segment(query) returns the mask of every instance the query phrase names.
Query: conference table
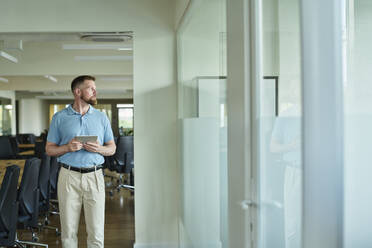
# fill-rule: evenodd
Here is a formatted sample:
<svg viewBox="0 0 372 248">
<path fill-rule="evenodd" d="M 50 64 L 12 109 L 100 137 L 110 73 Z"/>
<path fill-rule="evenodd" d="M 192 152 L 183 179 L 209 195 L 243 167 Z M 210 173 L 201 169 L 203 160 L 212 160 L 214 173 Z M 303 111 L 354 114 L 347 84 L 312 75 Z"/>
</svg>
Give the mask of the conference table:
<svg viewBox="0 0 372 248">
<path fill-rule="evenodd" d="M 9 160 L 0 160 L 0 183 L 2 182 L 6 171 L 6 167 L 14 164 L 20 167 L 20 173 L 19 177 L 18 184 L 20 184 L 22 176 L 25 163 L 26 160 L 24 159 L 13 159 Z"/>
<path fill-rule="evenodd" d="M 34 149 L 35 148 L 35 144 L 18 144 L 18 148 L 23 149 Z"/>
</svg>

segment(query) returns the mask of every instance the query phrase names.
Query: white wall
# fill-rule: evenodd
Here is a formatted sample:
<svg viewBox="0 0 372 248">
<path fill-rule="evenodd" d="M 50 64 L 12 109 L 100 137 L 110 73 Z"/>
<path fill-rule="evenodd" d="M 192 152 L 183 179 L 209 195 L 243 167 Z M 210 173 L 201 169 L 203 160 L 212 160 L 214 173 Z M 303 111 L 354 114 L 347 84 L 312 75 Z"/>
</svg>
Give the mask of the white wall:
<svg viewBox="0 0 372 248">
<path fill-rule="evenodd" d="M 190 2 L 190 0 L 175 0 L 175 28 L 177 28 L 181 21 L 183 16 L 185 13 L 186 9 L 188 6 Z"/>
<path fill-rule="evenodd" d="M 32 133 L 38 136 L 44 129 L 49 128 L 45 120 L 45 116 L 49 116 L 48 106 L 44 100 L 36 99 L 25 99 L 23 100 L 19 100 L 19 133 Z"/>
<path fill-rule="evenodd" d="M 134 31 L 134 94 L 135 116 L 135 164 L 136 168 L 135 179 L 136 188 L 135 201 L 135 221 L 136 247 L 177 247 L 178 241 L 177 225 L 179 188 L 178 177 L 176 130 L 176 115 L 175 58 L 174 11 L 174 1 L 170 0 L 115 1 L 85 0 L 81 1 L 67 0 L 62 2 L 57 0 L 47 1 L 18 1 L 4 0 L 0 12 L 0 32 L 59 32 L 100 31 Z"/>
</svg>

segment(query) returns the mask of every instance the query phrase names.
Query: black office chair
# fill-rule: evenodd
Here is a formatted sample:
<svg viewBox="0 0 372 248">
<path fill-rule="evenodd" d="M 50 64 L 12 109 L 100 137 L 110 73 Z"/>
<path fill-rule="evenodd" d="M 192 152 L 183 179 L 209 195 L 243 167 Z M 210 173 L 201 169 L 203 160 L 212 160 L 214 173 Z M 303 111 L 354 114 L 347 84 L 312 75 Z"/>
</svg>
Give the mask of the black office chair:
<svg viewBox="0 0 372 248">
<path fill-rule="evenodd" d="M 35 144 L 35 157 L 40 158 L 38 159 L 42 159 L 44 154 L 45 154 L 46 150 L 45 152 L 45 148 L 46 142 L 44 141 L 36 141 Z"/>
<path fill-rule="evenodd" d="M 38 184 L 40 192 L 39 203 L 39 213 L 44 217 L 43 222 L 38 225 L 42 228 L 55 230 L 56 231 L 56 235 L 60 235 L 60 233 L 57 227 L 49 226 L 50 222 L 49 220 L 50 202 L 50 187 L 51 189 L 50 180 L 50 176 L 51 158 L 45 154 L 42 157 L 40 169 L 39 178 Z"/>
<path fill-rule="evenodd" d="M 57 157 L 51 157 L 50 162 L 50 178 L 49 176 L 50 182 L 50 208 L 49 212 L 50 214 L 59 215 L 58 204 L 57 188 L 58 182 L 58 177 L 60 169 L 60 165 L 59 167 L 57 160 Z"/>
<path fill-rule="evenodd" d="M 121 188 L 125 188 L 130 190 L 134 193 L 134 178 L 133 174 L 134 164 L 134 156 L 133 150 L 134 152 L 133 136 L 122 136 L 117 139 L 116 151 L 114 155 L 106 160 L 107 166 L 110 170 L 115 171 L 120 174 L 119 183 L 116 187 L 116 191 L 120 191 Z M 124 180 L 123 175 L 125 174 L 129 175 L 129 181 Z M 113 195 L 113 190 L 110 190 L 110 195 Z"/>
<path fill-rule="evenodd" d="M 13 144 L 12 146 L 11 140 L 9 136 L 0 136 L 0 159 L 15 159 L 17 156 L 16 151 L 14 151 Z"/>
<path fill-rule="evenodd" d="M 17 139 L 16 136 L 8 136 L 9 138 L 10 144 L 11 142 L 12 149 L 14 154 L 18 154 L 20 151 L 18 145 L 19 144 Z"/>
<path fill-rule="evenodd" d="M 18 211 L 17 194 L 17 188 L 20 171 L 19 167 L 15 165 L 7 166 L 3 181 L 1 185 L 0 194 L 0 246 L 12 246 L 17 245 L 23 247 L 16 243 L 16 232 Z"/>
<path fill-rule="evenodd" d="M 18 134 L 16 135 L 17 139 L 20 144 L 35 144 L 36 140 L 36 136 L 34 134 L 30 133 L 26 133 L 22 134 Z"/>
<path fill-rule="evenodd" d="M 20 228 L 29 229 L 32 234 L 32 241 L 24 241 L 16 240 L 17 243 L 28 245 L 41 246 L 48 247 L 48 245 L 46 244 L 37 243 L 38 239 L 36 234 L 32 229 L 38 229 L 39 203 L 40 192 L 38 187 L 39 181 L 39 174 L 41 161 L 37 158 L 32 158 L 27 160 L 26 160 L 23 173 L 21 183 L 18 192 L 18 200 L 19 206 L 18 219 L 18 223 Z"/>
</svg>

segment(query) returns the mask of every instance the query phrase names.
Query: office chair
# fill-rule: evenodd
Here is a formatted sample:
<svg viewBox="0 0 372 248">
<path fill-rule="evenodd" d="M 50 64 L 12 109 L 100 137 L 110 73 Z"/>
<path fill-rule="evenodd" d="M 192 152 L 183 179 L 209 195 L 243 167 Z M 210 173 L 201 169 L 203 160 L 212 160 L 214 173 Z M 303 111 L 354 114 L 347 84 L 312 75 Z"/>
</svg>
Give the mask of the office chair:
<svg viewBox="0 0 372 248">
<path fill-rule="evenodd" d="M 133 140 L 133 136 L 120 136 L 117 141 L 116 151 L 114 155 L 107 160 L 108 164 L 107 165 L 109 169 L 115 171 L 121 175 L 118 181 L 118 184 L 115 189 L 119 192 L 121 188 L 125 188 L 130 190 L 134 193 L 134 175 L 133 177 L 134 159 L 133 153 L 134 147 Z M 123 178 L 123 174 L 129 175 L 129 183 L 126 183 Z M 110 190 L 110 195 L 113 196 L 113 190 Z"/>
<path fill-rule="evenodd" d="M 56 235 L 60 235 L 60 233 L 57 227 L 49 226 L 50 222 L 49 220 L 50 200 L 50 176 L 51 158 L 44 153 L 42 157 L 40 169 L 39 176 L 38 184 L 40 192 L 39 203 L 39 212 L 44 218 L 42 223 L 38 223 L 41 228 L 51 229 L 56 231 Z"/>
<path fill-rule="evenodd" d="M 48 244 L 37 243 L 38 238 L 33 230 L 38 228 L 39 204 L 40 191 L 38 187 L 40 166 L 41 162 L 40 159 L 34 158 L 26 160 L 23 173 L 21 183 L 18 192 L 18 204 L 19 202 L 18 221 L 19 227 L 30 230 L 32 234 L 32 241 L 24 241 L 16 240 L 17 243 L 28 245 L 48 247 Z"/>
<path fill-rule="evenodd" d="M 17 139 L 16 136 L 8 136 L 9 140 L 11 144 L 12 148 L 14 154 L 18 154 L 20 151 L 18 145 L 19 144 Z"/>
<path fill-rule="evenodd" d="M 19 167 L 15 165 L 7 167 L 1 186 L 0 193 L 0 246 L 12 246 L 17 245 L 21 247 L 22 246 L 16 243 L 16 232 L 18 211 L 17 194 L 17 188 L 20 171 Z"/>
<path fill-rule="evenodd" d="M 36 141 L 35 144 L 35 157 L 40 158 L 38 159 L 42 159 L 44 154 L 45 154 L 46 150 L 45 152 L 45 148 L 46 142 L 44 141 Z"/>
<path fill-rule="evenodd" d="M 13 149 L 14 143 L 12 146 L 11 140 L 9 136 L 0 136 L 0 159 L 15 159 L 16 157 L 16 151 L 14 151 L 14 147 Z"/>
<path fill-rule="evenodd" d="M 36 140 L 36 136 L 34 134 L 30 133 L 27 133 L 23 134 L 18 134 L 16 135 L 17 139 L 20 144 L 35 144 Z"/>
<path fill-rule="evenodd" d="M 55 215 L 59 215 L 58 204 L 57 188 L 58 182 L 58 177 L 60 169 L 60 168 L 57 161 L 57 157 L 51 157 L 50 160 L 50 178 L 49 176 L 50 182 L 50 208 L 49 213 Z"/>
</svg>

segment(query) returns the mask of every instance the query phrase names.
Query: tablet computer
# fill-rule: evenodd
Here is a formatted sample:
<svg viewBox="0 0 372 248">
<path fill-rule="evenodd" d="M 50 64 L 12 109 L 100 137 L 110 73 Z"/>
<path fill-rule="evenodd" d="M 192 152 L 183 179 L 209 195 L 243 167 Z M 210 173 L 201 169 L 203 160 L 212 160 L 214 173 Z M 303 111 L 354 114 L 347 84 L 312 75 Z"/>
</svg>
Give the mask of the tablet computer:
<svg viewBox="0 0 372 248">
<path fill-rule="evenodd" d="M 97 141 L 98 136 L 75 136 L 75 140 L 76 140 L 82 143 L 93 142 Z"/>
</svg>

